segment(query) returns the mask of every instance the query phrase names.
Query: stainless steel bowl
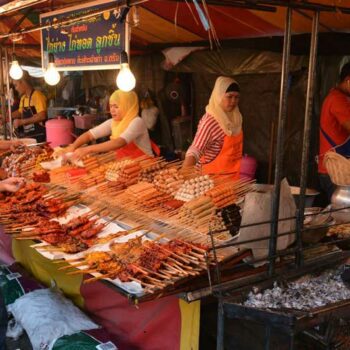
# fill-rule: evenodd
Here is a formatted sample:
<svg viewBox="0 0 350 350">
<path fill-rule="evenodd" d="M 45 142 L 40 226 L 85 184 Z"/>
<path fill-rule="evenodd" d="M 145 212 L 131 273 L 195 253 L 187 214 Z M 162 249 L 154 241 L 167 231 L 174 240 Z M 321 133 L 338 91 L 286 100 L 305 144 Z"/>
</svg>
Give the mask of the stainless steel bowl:
<svg viewBox="0 0 350 350">
<path fill-rule="evenodd" d="M 331 199 L 331 203 L 332 209 L 335 209 L 348 208 L 346 209 L 334 212 L 332 214 L 337 223 L 346 223 L 350 222 L 350 186 L 337 186 L 337 187 L 333 194 Z"/>
</svg>

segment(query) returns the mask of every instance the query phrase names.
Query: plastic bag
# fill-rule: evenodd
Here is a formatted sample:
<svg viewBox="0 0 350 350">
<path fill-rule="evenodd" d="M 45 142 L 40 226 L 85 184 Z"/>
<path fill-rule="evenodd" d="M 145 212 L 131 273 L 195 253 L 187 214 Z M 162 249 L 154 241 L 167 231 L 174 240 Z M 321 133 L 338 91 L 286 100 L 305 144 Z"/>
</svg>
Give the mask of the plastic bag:
<svg viewBox="0 0 350 350">
<path fill-rule="evenodd" d="M 21 324 L 26 331 L 30 340 L 34 350 L 51 350 L 53 345 L 57 339 L 66 335 L 70 335 L 85 330 L 95 329 L 99 327 L 85 315 L 69 300 L 65 298 L 62 294 L 50 289 L 43 289 L 34 291 L 23 296 L 18 299 L 12 304 L 8 306 L 8 311 L 12 313 L 17 322 Z"/>
</svg>

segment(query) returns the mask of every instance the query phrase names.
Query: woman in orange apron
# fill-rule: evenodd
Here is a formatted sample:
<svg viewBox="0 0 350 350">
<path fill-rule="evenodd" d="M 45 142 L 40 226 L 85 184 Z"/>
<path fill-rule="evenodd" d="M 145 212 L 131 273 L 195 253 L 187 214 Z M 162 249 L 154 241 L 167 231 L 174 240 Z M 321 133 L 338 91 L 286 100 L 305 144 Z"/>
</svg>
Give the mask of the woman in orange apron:
<svg viewBox="0 0 350 350">
<path fill-rule="evenodd" d="M 153 154 L 152 150 L 153 146 L 149 137 L 146 125 L 142 119 L 138 116 L 139 106 L 138 97 L 134 91 L 126 92 L 117 89 L 110 97 L 110 112 L 113 117 L 100 125 L 86 132 L 76 139 L 75 142 L 65 149 L 65 152 L 74 152 L 73 157 L 74 160 L 79 160 L 83 158 L 88 154 L 106 152 L 116 150 L 117 158 L 128 157 L 135 158 L 146 154 L 152 156 Z M 84 147 L 80 147 L 94 140 L 107 136 L 111 139 L 105 142 Z"/>
<path fill-rule="evenodd" d="M 238 179 L 240 171 L 240 166 L 242 157 L 243 145 L 242 116 L 239 110 L 238 105 L 240 94 L 240 88 L 237 82 L 231 78 L 227 77 L 219 77 L 217 79 L 208 104 L 206 108 L 206 113 L 199 122 L 198 128 L 193 142 L 186 154 L 183 167 L 198 165 L 202 167 L 203 174 L 211 174 L 228 175 Z"/>
</svg>

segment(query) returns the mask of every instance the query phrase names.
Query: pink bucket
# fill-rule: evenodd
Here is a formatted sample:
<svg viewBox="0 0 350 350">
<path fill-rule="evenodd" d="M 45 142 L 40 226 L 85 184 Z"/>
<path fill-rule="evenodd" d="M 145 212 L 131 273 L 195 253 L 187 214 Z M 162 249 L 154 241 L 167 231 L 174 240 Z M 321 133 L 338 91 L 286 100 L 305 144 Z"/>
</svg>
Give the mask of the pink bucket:
<svg viewBox="0 0 350 350">
<path fill-rule="evenodd" d="M 57 119 L 52 119 L 47 121 L 45 125 L 46 129 L 46 134 L 47 142 L 50 142 L 50 146 L 54 148 L 55 147 L 63 145 L 67 145 L 71 144 L 74 140 L 73 132 L 74 128 L 73 122 L 62 117 L 57 117 Z"/>
<path fill-rule="evenodd" d="M 257 167 L 257 163 L 256 159 L 245 154 L 242 158 L 241 162 L 240 177 L 248 180 L 253 180 L 255 177 L 255 175 Z"/>
</svg>

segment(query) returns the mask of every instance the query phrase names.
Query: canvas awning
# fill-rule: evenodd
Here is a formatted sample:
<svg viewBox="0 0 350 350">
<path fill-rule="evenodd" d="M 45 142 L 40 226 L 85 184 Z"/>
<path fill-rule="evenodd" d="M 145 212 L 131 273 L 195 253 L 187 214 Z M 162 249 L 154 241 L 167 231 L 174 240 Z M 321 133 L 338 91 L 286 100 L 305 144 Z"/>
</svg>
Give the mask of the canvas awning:
<svg viewBox="0 0 350 350">
<path fill-rule="evenodd" d="M 170 45 L 175 44 L 179 45 L 207 41 L 209 37 L 202 24 L 192 1 L 150 0 L 141 3 L 138 8 L 139 25 L 131 28 L 131 42 L 134 52 L 149 50 L 153 45 Z M 234 7 L 234 2 L 245 6 L 253 3 L 259 5 L 260 1 L 249 2 L 244 0 L 218 1 L 206 0 L 209 16 L 219 41 L 234 39 L 283 36 L 286 7 L 275 6 L 277 0 L 264 0 L 261 4 L 269 3 L 275 12 L 260 11 L 253 9 Z M 82 3 L 75 0 L 26 0 L 33 4 L 23 9 L 1 14 L 1 6 L 17 2 L 0 0 L 0 34 L 15 33 L 38 24 L 39 20 L 39 14 Z M 319 0 L 317 1 L 289 1 L 289 3 L 316 4 L 331 6 L 336 10 L 332 12 L 321 12 L 320 19 L 320 32 L 338 32 L 349 33 L 350 14 L 344 13 L 341 9 L 348 8 L 350 13 L 350 0 Z M 16 52 L 19 56 L 40 58 L 40 30 L 24 35 L 22 40 L 16 41 Z M 292 32 L 296 34 L 308 33 L 311 31 L 312 11 L 304 9 L 295 9 L 293 13 Z M 13 43 L 9 38 L 0 39 L 0 44 L 12 47 Z M 197 0 L 202 9 L 203 0 Z M 122 0 L 116 3 L 124 3 Z M 135 10 L 133 6 L 131 13 Z"/>
</svg>

